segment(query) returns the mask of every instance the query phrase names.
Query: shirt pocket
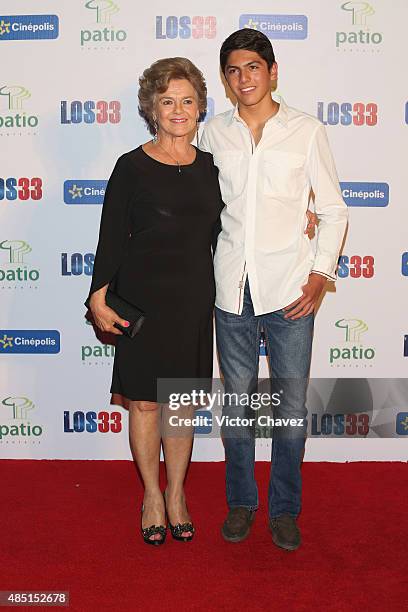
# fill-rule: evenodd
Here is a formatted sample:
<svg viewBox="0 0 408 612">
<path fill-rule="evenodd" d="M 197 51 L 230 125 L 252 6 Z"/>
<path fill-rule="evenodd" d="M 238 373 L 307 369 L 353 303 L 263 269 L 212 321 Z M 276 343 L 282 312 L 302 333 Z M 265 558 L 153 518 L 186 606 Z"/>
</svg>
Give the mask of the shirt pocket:
<svg viewBox="0 0 408 612">
<path fill-rule="evenodd" d="M 240 196 L 245 186 L 245 177 L 242 165 L 243 161 L 243 152 L 233 150 L 228 151 L 216 152 L 213 155 L 214 162 L 219 170 L 219 182 L 223 201 L 226 204 Z"/>
<path fill-rule="evenodd" d="M 298 199 L 301 195 L 305 186 L 305 179 L 304 170 L 306 157 L 304 155 L 290 152 L 269 150 L 264 152 L 263 161 L 263 192 L 265 196 L 283 199 Z"/>
</svg>

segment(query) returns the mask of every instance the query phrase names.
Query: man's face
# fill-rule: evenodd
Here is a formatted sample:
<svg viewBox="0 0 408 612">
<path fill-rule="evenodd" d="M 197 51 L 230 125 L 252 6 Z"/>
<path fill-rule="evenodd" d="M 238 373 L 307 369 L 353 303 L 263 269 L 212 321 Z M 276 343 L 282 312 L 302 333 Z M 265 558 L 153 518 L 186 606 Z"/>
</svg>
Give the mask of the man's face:
<svg viewBox="0 0 408 612">
<path fill-rule="evenodd" d="M 273 64 L 269 71 L 267 63 L 257 52 L 246 50 L 235 50 L 230 53 L 225 70 L 225 77 L 230 88 L 240 104 L 246 106 L 250 106 L 258 104 L 265 96 L 270 95 L 272 81 L 277 79 L 277 63 Z"/>
</svg>

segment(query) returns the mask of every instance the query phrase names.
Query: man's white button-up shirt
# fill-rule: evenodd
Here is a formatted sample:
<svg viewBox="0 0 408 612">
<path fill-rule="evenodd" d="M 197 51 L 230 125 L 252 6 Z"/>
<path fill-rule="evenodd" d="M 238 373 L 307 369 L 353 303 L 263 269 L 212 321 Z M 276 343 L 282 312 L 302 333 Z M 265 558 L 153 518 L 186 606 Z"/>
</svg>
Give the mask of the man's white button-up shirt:
<svg viewBox="0 0 408 612">
<path fill-rule="evenodd" d="M 205 125 L 200 148 L 211 153 L 219 170 L 219 181 L 225 206 L 221 214 L 222 231 L 219 235 L 214 261 L 216 285 L 216 306 L 228 312 L 242 314 L 244 282 L 248 276 L 255 316 L 282 309 L 302 295 L 302 287 L 307 281 L 311 270 L 335 280 L 337 262 L 347 222 L 347 208 L 342 198 L 337 175 L 324 127 L 316 118 L 287 106 L 281 98 L 278 113 L 265 123 L 261 139 L 256 146 L 250 130 L 240 116 L 236 108 L 216 116 Z M 307 223 L 306 213 L 312 188 L 314 195 L 315 210 L 319 221 L 315 249 L 304 231 Z"/>
</svg>

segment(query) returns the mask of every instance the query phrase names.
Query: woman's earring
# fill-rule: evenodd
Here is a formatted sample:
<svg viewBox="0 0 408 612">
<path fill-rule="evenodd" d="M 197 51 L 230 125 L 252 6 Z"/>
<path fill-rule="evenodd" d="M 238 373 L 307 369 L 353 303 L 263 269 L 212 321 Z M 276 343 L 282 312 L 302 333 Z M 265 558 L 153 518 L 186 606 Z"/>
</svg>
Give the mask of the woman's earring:
<svg viewBox="0 0 408 612">
<path fill-rule="evenodd" d="M 197 119 L 196 122 L 196 138 L 197 148 L 199 148 L 199 119 Z"/>
<path fill-rule="evenodd" d="M 153 126 L 154 130 L 153 139 L 153 143 L 156 144 L 158 140 L 158 125 L 155 119 L 154 120 Z"/>
</svg>

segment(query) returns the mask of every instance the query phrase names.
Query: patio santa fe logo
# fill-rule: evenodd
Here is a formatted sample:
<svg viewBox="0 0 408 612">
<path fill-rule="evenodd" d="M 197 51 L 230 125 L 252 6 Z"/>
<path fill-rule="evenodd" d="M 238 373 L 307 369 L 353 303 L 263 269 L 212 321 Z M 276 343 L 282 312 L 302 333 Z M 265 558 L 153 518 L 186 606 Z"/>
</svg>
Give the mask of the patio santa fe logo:
<svg viewBox="0 0 408 612">
<path fill-rule="evenodd" d="M 31 418 L 36 412 L 35 404 L 29 398 L 21 396 L 10 397 L 3 398 L 0 405 L 2 422 L 6 415 L 9 417 L 7 423 L 0 423 L 0 443 L 16 442 L 21 444 L 34 443 L 39 443 L 38 438 L 43 434 L 43 429 L 40 425 L 32 423 Z"/>
<path fill-rule="evenodd" d="M 24 108 L 26 105 L 27 100 L 31 98 L 31 92 L 22 85 L 9 84 L 0 86 L 0 129 L 20 128 L 37 128 L 39 121 L 38 117 L 34 115 L 28 115 Z"/>
<path fill-rule="evenodd" d="M 383 39 L 382 33 L 378 32 L 371 32 L 369 25 L 373 16 L 376 12 L 372 5 L 364 1 L 348 1 L 341 4 L 340 7 L 343 12 L 343 16 L 348 17 L 349 22 L 353 29 L 349 31 L 336 31 L 336 46 L 337 50 L 365 52 L 369 51 L 374 52 L 378 52 Z"/>
<path fill-rule="evenodd" d="M 93 328 L 94 327 L 91 321 L 85 320 L 85 323 L 88 330 L 89 339 L 89 343 L 81 346 L 81 361 L 83 365 L 94 366 L 102 366 L 107 365 L 111 366 L 112 360 L 115 354 L 115 346 L 112 344 L 105 344 L 98 340 L 98 344 L 92 344 L 95 340 L 95 334 Z"/>
<path fill-rule="evenodd" d="M 24 261 L 32 250 L 31 246 L 26 242 L 22 240 L 4 240 L 0 242 L 0 255 L 1 259 L 0 268 L 0 282 L 28 284 L 29 283 L 36 283 L 40 277 L 40 271 L 27 265 Z M 13 285 L 17 288 L 17 284 Z"/>
<path fill-rule="evenodd" d="M 93 29 L 82 29 L 80 32 L 80 44 L 82 48 L 95 49 L 113 49 L 124 48 L 117 46 L 122 44 L 127 39 L 127 32 L 122 29 L 116 29 L 111 25 L 111 21 L 115 19 L 120 10 L 119 5 L 111 0 L 89 0 L 84 3 L 85 8 L 89 10 L 89 14 L 92 14 L 97 27 Z"/>
<path fill-rule="evenodd" d="M 366 347 L 362 344 L 361 337 L 368 331 L 368 326 L 363 320 L 349 318 L 351 319 L 341 319 L 335 322 L 335 327 L 342 331 L 343 335 L 343 344 L 329 348 L 329 362 L 332 367 L 351 367 L 355 366 L 359 367 L 367 367 L 367 362 L 371 362 L 375 356 L 375 350 L 371 347 Z"/>
<path fill-rule="evenodd" d="M 244 14 L 239 17 L 239 29 L 248 28 L 258 30 L 271 39 L 289 39 L 302 40 L 307 38 L 308 32 L 308 21 L 306 15 L 292 15 L 270 14 Z"/>
<path fill-rule="evenodd" d="M 10 15 L 6 16 L 0 16 L 0 41 L 17 40 L 28 40 L 51 39 L 56 39 L 59 34 L 59 20 L 57 15 Z"/>
</svg>

